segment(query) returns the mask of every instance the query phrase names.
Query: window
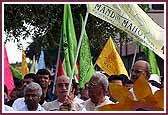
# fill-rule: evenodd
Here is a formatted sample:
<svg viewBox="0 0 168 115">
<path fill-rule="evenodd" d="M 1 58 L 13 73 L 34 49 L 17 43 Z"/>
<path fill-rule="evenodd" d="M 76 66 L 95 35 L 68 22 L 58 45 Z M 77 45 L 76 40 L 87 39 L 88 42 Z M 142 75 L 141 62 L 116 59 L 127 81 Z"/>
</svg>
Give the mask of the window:
<svg viewBox="0 0 168 115">
<path fill-rule="evenodd" d="M 149 5 L 150 11 L 148 12 L 163 12 L 164 10 L 164 4 L 151 4 Z"/>
</svg>

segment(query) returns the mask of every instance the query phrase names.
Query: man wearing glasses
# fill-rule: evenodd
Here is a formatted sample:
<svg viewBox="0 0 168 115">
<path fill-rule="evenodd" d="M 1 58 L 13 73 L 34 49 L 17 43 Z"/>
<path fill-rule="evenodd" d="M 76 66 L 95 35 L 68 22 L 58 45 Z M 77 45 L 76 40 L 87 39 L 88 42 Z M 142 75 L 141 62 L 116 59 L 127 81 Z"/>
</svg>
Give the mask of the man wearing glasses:
<svg viewBox="0 0 168 115">
<path fill-rule="evenodd" d="M 107 77 L 102 73 L 98 72 L 96 72 L 92 77 L 88 84 L 88 87 L 89 99 L 84 102 L 83 104 L 86 111 L 96 111 L 99 109 L 97 108 L 105 105 L 108 104 L 116 104 L 110 100 L 109 101 L 109 97 L 106 96 L 106 94 L 108 90 L 108 85 L 109 85 Z"/>
<path fill-rule="evenodd" d="M 132 70 L 131 71 L 131 79 L 133 82 L 133 83 L 141 76 L 139 75 L 143 75 L 146 80 L 148 81 L 151 75 L 150 72 L 150 66 L 148 62 L 143 60 L 138 60 L 138 62 L 137 60 L 133 66 Z M 149 83 L 149 85 L 151 88 L 153 94 L 158 90 L 160 89 L 154 86 Z M 133 88 L 131 88 L 130 91 L 133 95 L 135 101 L 136 100 L 137 100 L 135 95 L 133 91 Z"/>
</svg>

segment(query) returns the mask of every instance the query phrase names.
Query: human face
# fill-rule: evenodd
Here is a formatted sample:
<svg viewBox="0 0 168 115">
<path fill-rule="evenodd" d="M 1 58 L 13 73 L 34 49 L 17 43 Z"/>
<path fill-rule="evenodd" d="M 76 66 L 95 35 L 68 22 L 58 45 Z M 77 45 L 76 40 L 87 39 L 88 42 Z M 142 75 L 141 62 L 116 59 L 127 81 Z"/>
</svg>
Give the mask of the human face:
<svg viewBox="0 0 168 115">
<path fill-rule="evenodd" d="M 25 78 L 27 79 L 23 79 L 23 86 L 26 87 L 29 83 L 33 81 L 33 79 L 31 78 Z"/>
<path fill-rule="evenodd" d="M 48 84 L 49 86 L 51 81 L 49 78 L 49 75 L 40 75 L 39 73 L 38 77 L 40 86 L 43 88 L 41 89 L 48 88 Z"/>
<path fill-rule="evenodd" d="M 148 79 L 147 72 L 146 67 L 147 69 L 146 64 L 144 61 L 137 61 L 134 65 L 131 71 L 131 79 L 134 83 L 140 76 L 141 75 L 142 75 L 146 78 L 144 79 Z"/>
<path fill-rule="evenodd" d="M 69 83 L 69 78 L 65 77 L 66 76 L 62 76 L 57 78 L 56 87 L 56 93 L 60 102 L 64 101 L 67 95 Z"/>
<path fill-rule="evenodd" d="M 103 99 L 104 95 L 104 90 L 102 84 L 98 83 L 99 78 L 97 77 L 92 77 L 90 81 L 89 82 L 88 87 L 89 91 L 88 89 L 89 93 L 89 97 L 90 97 L 92 102 L 96 104 L 99 103 L 101 103 L 99 102 Z"/>
<path fill-rule="evenodd" d="M 38 104 L 40 100 L 40 97 L 37 93 L 38 91 L 34 89 L 32 90 L 29 89 L 26 93 L 25 91 L 25 97 L 24 95 L 25 99 L 25 103 L 26 103 L 29 110 L 30 111 L 34 111 L 38 108 Z"/>
<path fill-rule="evenodd" d="M 133 84 L 127 84 L 126 82 L 125 86 L 129 91 L 133 86 Z"/>
<path fill-rule="evenodd" d="M 111 80 L 110 83 L 112 83 L 123 86 L 123 84 L 121 80 Z"/>
</svg>

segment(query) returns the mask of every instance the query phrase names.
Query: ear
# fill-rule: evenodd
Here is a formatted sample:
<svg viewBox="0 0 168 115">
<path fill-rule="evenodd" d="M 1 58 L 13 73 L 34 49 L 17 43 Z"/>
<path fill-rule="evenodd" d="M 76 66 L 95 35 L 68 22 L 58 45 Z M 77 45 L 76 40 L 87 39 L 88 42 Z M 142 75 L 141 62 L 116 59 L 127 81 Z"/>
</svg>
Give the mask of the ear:
<svg viewBox="0 0 168 115">
<path fill-rule="evenodd" d="M 147 81 L 149 79 L 151 74 L 149 73 L 151 72 L 146 72 Z"/>
</svg>

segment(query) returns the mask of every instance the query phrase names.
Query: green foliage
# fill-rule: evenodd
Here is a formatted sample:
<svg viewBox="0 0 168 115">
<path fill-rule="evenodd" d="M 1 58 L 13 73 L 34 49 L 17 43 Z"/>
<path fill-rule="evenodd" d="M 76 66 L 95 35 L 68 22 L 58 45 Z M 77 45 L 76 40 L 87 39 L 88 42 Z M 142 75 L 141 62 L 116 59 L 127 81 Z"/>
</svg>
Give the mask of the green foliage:
<svg viewBox="0 0 168 115">
<path fill-rule="evenodd" d="M 139 6 L 144 12 L 148 12 L 150 10 L 149 5 L 150 4 L 138 4 Z"/>
<path fill-rule="evenodd" d="M 63 18 L 63 4 L 5 4 L 4 7 L 4 29 L 7 36 L 5 40 L 6 42 L 11 41 L 16 42 L 20 50 L 22 46 L 21 39 L 22 39 L 26 40 L 29 36 L 30 37 L 34 40 L 33 41 L 28 47 L 26 50 L 26 56 L 32 59 L 34 54 L 35 55 L 37 60 L 40 52 L 40 48 L 43 47 L 45 55 L 45 60 L 48 67 L 51 67 L 53 63 L 56 63 L 57 53 L 59 42 L 61 30 L 61 26 Z M 114 37 L 118 32 L 123 34 L 124 35 L 120 35 L 124 37 L 126 33 L 120 30 L 108 23 L 92 15 L 89 15 L 86 27 L 86 31 L 89 39 L 91 51 L 93 58 L 93 62 L 95 62 L 103 47 L 103 46 L 109 37 L 111 35 L 114 39 Z M 72 4 L 71 6 L 77 39 L 79 39 L 81 31 L 80 26 L 80 22 L 79 15 L 82 14 L 84 18 L 86 11 L 86 5 L 84 4 Z M 25 23 L 34 27 L 34 28 L 31 29 L 24 26 L 24 22 Z M 146 9 L 146 5 L 141 5 L 139 6 L 145 9 Z M 120 42 L 120 40 L 116 40 L 115 43 Z M 126 38 L 121 42 L 125 42 Z M 34 34 L 31 33 L 33 32 Z"/>
</svg>

